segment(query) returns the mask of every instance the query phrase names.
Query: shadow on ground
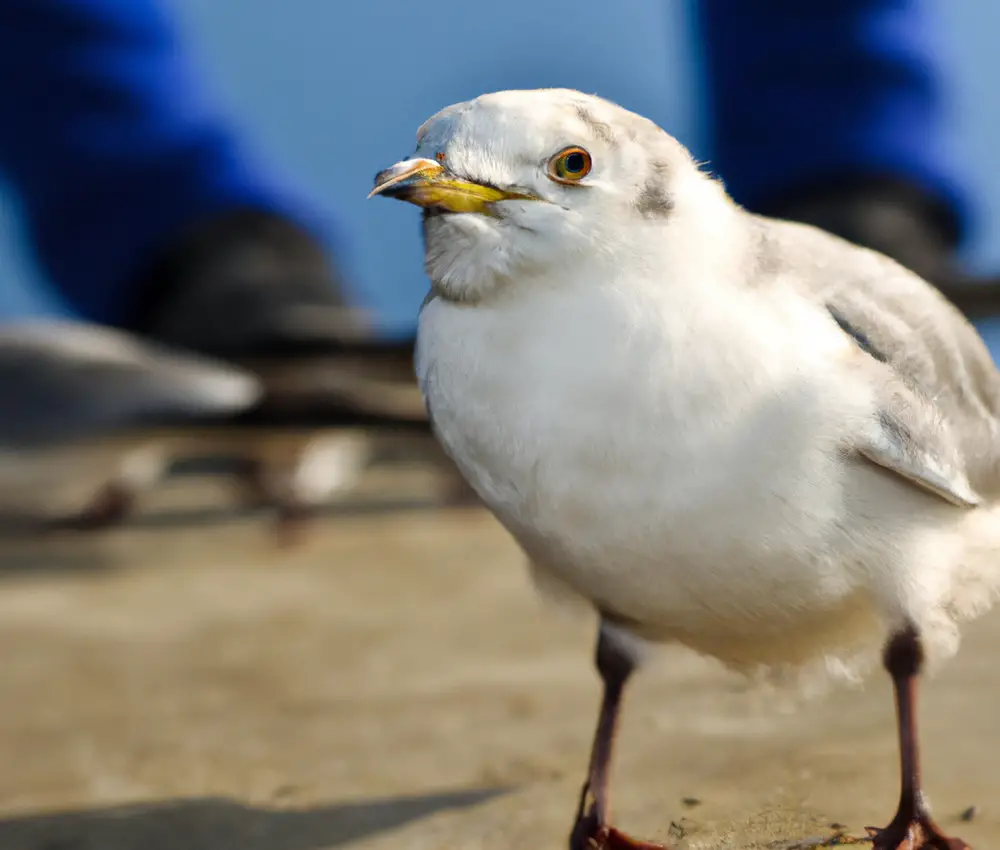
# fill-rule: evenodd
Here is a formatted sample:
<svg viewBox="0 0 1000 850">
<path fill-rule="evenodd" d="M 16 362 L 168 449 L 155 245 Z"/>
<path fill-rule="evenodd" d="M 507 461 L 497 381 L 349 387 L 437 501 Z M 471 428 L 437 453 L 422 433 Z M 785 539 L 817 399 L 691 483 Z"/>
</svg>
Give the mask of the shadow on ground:
<svg viewBox="0 0 1000 850">
<path fill-rule="evenodd" d="M 92 538 L 82 541 L 65 538 L 61 541 L 26 535 L 20 537 L 6 536 L 0 529 L 0 579 L 22 575 L 39 575 L 43 573 L 73 573 L 111 570 L 120 566 L 120 560 L 100 545 L 100 541 Z"/>
<path fill-rule="evenodd" d="M 477 789 L 411 797 L 399 797 L 297 810 L 255 808 L 224 799 L 195 799 L 161 803 L 113 807 L 108 809 L 23 816 L 0 821 L 0 850 L 316 850 L 337 847 L 445 810 L 470 807 L 506 792 L 501 789 Z"/>
</svg>

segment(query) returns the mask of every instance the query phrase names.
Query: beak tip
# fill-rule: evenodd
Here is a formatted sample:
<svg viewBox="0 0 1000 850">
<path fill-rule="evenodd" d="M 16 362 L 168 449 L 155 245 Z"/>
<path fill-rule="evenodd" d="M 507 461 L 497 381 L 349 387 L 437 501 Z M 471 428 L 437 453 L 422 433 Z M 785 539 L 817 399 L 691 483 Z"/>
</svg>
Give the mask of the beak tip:
<svg viewBox="0 0 1000 850">
<path fill-rule="evenodd" d="M 435 161 L 424 159 L 412 159 L 402 161 L 377 173 L 374 178 L 374 186 L 367 196 L 366 200 L 379 195 L 390 197 L 403 198 L 405 191 L 417 181 L 432 179 L 443 171 L 442 166 Z"/>
</svg>

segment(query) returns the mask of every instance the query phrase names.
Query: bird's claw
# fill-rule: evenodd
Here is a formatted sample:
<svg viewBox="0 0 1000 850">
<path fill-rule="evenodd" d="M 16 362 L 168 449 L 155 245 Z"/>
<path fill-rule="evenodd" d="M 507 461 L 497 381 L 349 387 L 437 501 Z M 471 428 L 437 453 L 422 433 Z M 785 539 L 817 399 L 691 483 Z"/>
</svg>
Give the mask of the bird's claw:
<svg viewBox="0 0 1000 850">
<path fill-rule="evenodd" d="M 636 840 L 614 827 L 601 824 L 592 805 L 586 815 L 580 817 L 571 835 L 570 850 L 670 850 L 663 845 Z"/>
<path fill-rule="evenodd" d="M 903 827 L 894 823 L 883 829 L 872 827 L 865 827 L 873 846 L 873 850 L 972 850 L 962 839 L 948 837 L 942 834 L 939 828 L 928 818 L 918 818 Z"/>
<path fill-rule="evenodd" d="M 588 850 L 669 850 L 664 845 L 642 841 L 633 838 L 613 827 L 602 827 L 596 836 L 589 839 Z"/>
</svg>

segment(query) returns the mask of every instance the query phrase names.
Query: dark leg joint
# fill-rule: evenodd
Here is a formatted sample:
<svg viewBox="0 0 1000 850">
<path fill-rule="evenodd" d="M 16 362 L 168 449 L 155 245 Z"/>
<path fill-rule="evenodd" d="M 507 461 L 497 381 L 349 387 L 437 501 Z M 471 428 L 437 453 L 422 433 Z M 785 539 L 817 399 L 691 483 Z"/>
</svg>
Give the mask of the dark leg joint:
<svg viewBox="0 0 1000 850">
<path fill-rule="evenodd" d="M 133 510 L 135 501 L 135 494 L 122 483 L 117 481 L 112 481 L 100 488 L 91 500 L 79 513 L 69 516 L 57 518 L 48 523 L 48 529 L 55 531 L 97 532 L 108 529 L 124 522 Z"/>
<path fill-rule="evenodd" d="M 603 621 L 600 626 L 596 650 L 595 665 L 604 683 L 610 686 L 617 683 L 621 687 L 636 669 L 636 659 L 633 653 L 623 640 L 612 632 Z"/>
<path fill-rule="evenodd" d="M 884 666 L 894 679 L 899 679 L 918 675 L 922 668 L 924 660 L 924 654 L 919 635 L 915 626 L 909 625 L 902 630 L 894 634 L 887 643 L 883 657 Z"/>
</svg>

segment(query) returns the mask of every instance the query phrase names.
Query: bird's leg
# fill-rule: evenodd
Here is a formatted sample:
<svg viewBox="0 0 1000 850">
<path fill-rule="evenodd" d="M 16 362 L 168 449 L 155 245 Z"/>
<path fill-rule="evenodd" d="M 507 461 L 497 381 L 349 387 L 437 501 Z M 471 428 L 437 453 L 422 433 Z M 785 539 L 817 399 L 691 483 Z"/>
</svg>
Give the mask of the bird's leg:
<svg viewBox="0 0 1000 850">
<path fill-rule="evenodd" d="M 627 649 L 612 637 L 602 622 L 599 632 L 596 653 L 596 665 L 604 686 L 603 697 L 593 743 L 587 779 L 582 790 L 575 824 L 570 836 L 570 850 L 665 850 L 662 846 L 633 840 L 609 824 L 609 773 L 624 687 L 635 668 L 635 661 Z"/>
<path fill-rule="evenodd" d="M 264 463 L 258 458 L 245 457 L 238 460 L 234 465 L 234 477 L 239 488 L 238 494 L 242 508 L 256 509 L 271 506 L 271 488 L 266 476 Z"/>
<path fill-rule="evenodd" d="M 317 511 L 315 506 L 309 505 L 291 496 L 288 496 L 276 503 L 275 539 L 278 546 L 283 549 L 290 549 L 301 545 L 307 537 L 311 521 L 315 518 Z"/>
<path fill-rule="evenodd" d="M 932 819 L 924 798 L 921 783 L 917 735 L 916 704 L 917 679 L 923 663 L 923 650 L 920 637 L 915 627 L 910 625 L 893 635 L 887 643 L 884 653 L 884 665 L 893 680 L 898 727 L 901 774 L 901 791 L 897 814 L 885 829 L 868 828 L 875 850 L 970 850 L 963 840 L 946 837 Z"/>
<path fill-rule="evenodd" d="M 281 548 L 293 548 L 302 542 L 308 529 L 309 521 L 314 518 L 315 508 L 296 498 L 289 483 L 272 458 L 247 458 L 239 467 L 236 474 L 247 505 L 252 508 L 263 507 L 273 508 L 276 515 L 274 529 L 277 545 Z"/>
<path fill-rule="evenodd" d="M 55 518 L 48 523 L 48 528 L 54 531 L 71 531 L 88 532 L 101 531 L 122 523 L 131 513 L 135 505 L 136 493 L 122 481 L 114 480 L 107 483 L 100 488 L 82 510 L 69 516 Z"/>
<path fill-rule="evenodd" d="M 142 443 L 130 449 L 117 460 L 118 468 L 114 475 L 101 486 L 80 512 L 68 517 L 57 518 L 48 523 L 48 527 L 53 530 L 92 531 L 103 530 L 124 522 L 134 510 L 140 494 L 151 488 L 164 476 L 169 460 L 162 445 L 154 443 Z"/>
</svg>

